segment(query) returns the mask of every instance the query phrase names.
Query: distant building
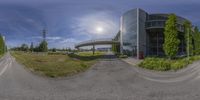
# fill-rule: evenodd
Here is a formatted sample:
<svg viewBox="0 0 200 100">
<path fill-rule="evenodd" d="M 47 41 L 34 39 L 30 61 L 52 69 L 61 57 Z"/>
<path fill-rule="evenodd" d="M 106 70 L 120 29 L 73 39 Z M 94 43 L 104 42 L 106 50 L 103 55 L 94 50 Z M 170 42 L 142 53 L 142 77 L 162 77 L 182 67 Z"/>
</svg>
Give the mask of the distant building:
<svg viewBox="0 0 200 100">
<path fill-rule="evenodd" d="M 163 44 L 164 42 L 164 30 L 165 24 L 168 19 L 169 14 L 165 14 L 161 13 L 150 14 L 141 9 L 137 8 L 128 11 L 123 14 L 120 19 L 120 27 L 119 31 L 113 39 L 104 41 L 98 39 L 90 41 L 81 42 L 74 47 L 78 48 L 83 46 L 96 45 L 100 45 L 98 44 L 104 45 L 108 45 L 112 44 L 112 50 L 116 52 L 117 53 L 119 53 L 139 58 L 143 58 L 145 56 L 164 56 Z M 186 54 L 186 44 L 184 38 L 184 33 L 185 35 L 184 28 L 184 22 L 189 20 L 179 16 L 177 16 L 177 21 L 178 37 L 180 41 L 179 49 L 178 51 L 178 55 L 182 55 Z"/>
<path fill-rule="evenodd" d="M 120 44 L 115 47 L 116 48 L 120 49 L 119 52 L 130 56 L 134 56 L 138 58 L 142 55 L 143 56 L 155 55 L 160 56 L 164 55 L 163 47 L 164 39 L 164 31 L 165 23 L 168 18 L 169 14 L 160 14 L 162 13 L 154 14 L 149 14 L 143 10 L 138 8 L 126 12 L 121 16 L 120 23 L 120 30 L 114 39 L 120 41 Z M 178 37 L 179 38 L 181 42 L 179 46 L 179 50 L 178 53 L 179 55 L 184 54 L 185 54 L 186 51 L 186 47 L 184 39 L 184 28 L 183 23 L 188 19 L 182 18 L 184 17 L 177 16 L 177 26 L 179 34 Z"/>
</svg>

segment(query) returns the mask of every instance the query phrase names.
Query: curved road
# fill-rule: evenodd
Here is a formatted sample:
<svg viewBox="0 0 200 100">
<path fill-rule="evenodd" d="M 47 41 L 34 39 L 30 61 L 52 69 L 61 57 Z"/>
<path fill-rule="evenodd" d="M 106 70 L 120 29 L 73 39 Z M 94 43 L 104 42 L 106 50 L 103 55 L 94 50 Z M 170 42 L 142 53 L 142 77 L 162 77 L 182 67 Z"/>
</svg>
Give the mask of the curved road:
<svg viewBox="0 0 200 100">
<path fill-rule="evenodd" d="M 38 76 L 31 73 L 23 68 L 23 66 L 17 63 L 14 58 L 11 57 L 10 54 L 6 54 L 0 61 L 0 100 L 200 100 L 200 79 L 199 75 L 200 69 L 200 62 L 196 62 L 188 67 L 184 69 L 177 72 L 154 72 L 131 66 L 123 61 L 116 59 L 106 59 L 101 61 L 92 67 L 87 71 L 74 76 L 65 78 L 57 79 L 51 79 Z"/>
</svg>

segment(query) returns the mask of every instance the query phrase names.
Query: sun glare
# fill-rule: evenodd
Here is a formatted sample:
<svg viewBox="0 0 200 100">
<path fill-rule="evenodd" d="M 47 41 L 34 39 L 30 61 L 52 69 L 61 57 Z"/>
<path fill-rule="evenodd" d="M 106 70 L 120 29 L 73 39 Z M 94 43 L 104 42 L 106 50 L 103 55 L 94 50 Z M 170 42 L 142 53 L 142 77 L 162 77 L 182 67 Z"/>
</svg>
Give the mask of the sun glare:
<svg viewBox="0 0 200 100">
<path fill-rule="evenodd" d="M 100 27 L 96 27 L 96 30 L 98 33 L 102 33 L 103 32 L 103 28 L 99 26 Z"/>
</svg>

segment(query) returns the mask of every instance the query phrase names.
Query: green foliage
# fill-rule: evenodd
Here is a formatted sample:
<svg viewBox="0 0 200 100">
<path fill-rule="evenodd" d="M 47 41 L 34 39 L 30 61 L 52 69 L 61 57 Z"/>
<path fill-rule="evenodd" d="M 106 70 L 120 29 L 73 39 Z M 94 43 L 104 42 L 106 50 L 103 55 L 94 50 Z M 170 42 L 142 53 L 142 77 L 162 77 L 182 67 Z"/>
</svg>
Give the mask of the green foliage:
<svg viewBox="0 0 200 100">
<path fill-rule="evenodd" d="M 26 44 L 22 44 L 21 47 L 16 47 L 12 48 L 12 50 L 17 51 L 29 51 L 30 50 L 31 52 L 35 51 L 33 52 L 48 52 L 48 42 L 47 44 L 46 40 L 43 40 L 39 45 L 34 47 L 33 42 L 31 43 L 30 48 L 30 49 L 28 48 L 30 47 Z"/>
<path fill-rule="evenodd" d="M 171 65 L 170 69 L 171 67 L 171 70 L 177 70 L 185 67 L 189 64 L 189 60 L 188 62 L 187 58 L 183 59 L 179 59 L 171 61 L 170 67 Z"/>
<path fill-rule="evenodd" d="M 56 48 L 54 48 L 53 47 L 52 52 L 56 52 Z"/>
<path fill-rule="evenodd" d="M 19 47 L 10 48 L 12 49 L 10 50 L 19 51 L 27 51 L 25 52 L 29 51 L 29 48 L 27 44 L 23 44 Z"/>
<path fill-rule="evenodd" d="M 194 54 L 199 55 L 200 53 L 200 33 L 198 28 L 196 26 L 194 29 Z"/>
<path fill-rule="evenodd" d="M 40 53 L 41 52 L 47 52 L 48 50 L 48 44 L 44 39 L 39 45 L 38 49 Z"/>
<path fill-rule="evenodd" d="M 30 49 L 31 52 L 33 52 L 34 48 L 33 42 L 31 42 Z"/>
<path fill-rule="evenodd" d="M 59 77 L 69 76 L 75 74 L 79 72 L 82 72 L 86 70 L 91 66 L 96 63 L 96 60 L 87 60 L 89 61 L 78 59 L 72 58 L 67 55 L 57 54 L 50 55 L 46 55 L 35 53 L 27 53 L 18 51 L 16 52 L 11 52 L 12 54 L 16 59 L 19 63 L 24 64 L 26 68 L 31 70 L 32 71 L 37 73 L 40 74 L 50 77 L 54 78 Z"/>
<path fill-rule="evenodd" d="M 193 55 L 193 47 L 192 40 L 193 38 L 192 33 L 193 35 L 192 30 L 192 26 L 190 22 L 189 21 L 185 21 L 187 22 L 184 22 L 184 26 L 185 30 L 184 29 L 185 34 L 184 38 L 185 37 L 186 46 L 186 50 L 188 55 Z"/>
<path fill-rule="evenodd" d="M 26 44 L 22 44 L 20 49 L 22 50 L 20 51 L 26 51 L 26 53 L 29 49 L 28 45 Z"/>
<path fill-rule="evenodd" d="M 165 71 L 170 69 L 170 65 L 169 60 L 167 60 L 163 58 L 147 58 L 139 64 L 139 66 L 145 68 L 153 70 Z"/>
<path fill-rule="evenodd" d="M 194 56 L 190 57 L 190 62 L 191 62 L 195 61 L 200 60 L 200 56 L 198 55 L 196 56 Z"/>
<path fill-rule="evenodd" d="M 6 46 L 2 35 L 0 35 L 0 55 L 4 54 L 6 51 Z"/>
<path fill-rule="evenodd" d="M 166 24 L 164 34 L 164 41 L 163 48 L 166 55 L 166 57 L 167 55 L 170 59 L 175 57 L 178 51 L 178 48 L 180 41 L 178 38 L 177 23 L 176 15 L 172 14 L 171 14 L 166 22 Z"/>
<path fill-rule="evenodd" d="M 147 58 L 145 59 L 140 63 L 139 64 L 140 67 L 152 70 L 164 71 L 171 70 L 177 70 L 185 67 L 189 64 L 195 61 L 200 60 L 200 56 L 194 56 L 190 57 L 189 61 L 188 58 L 182 58 L 171 60 L 163 58 L 159 58 L 155 57 Z"/>
<path fill-rule="evenodd" d="M 70 56 L 72 58 L 78 59 L 84 61 L 96 60 L 100 58 L 102 58 L 105 53 L 103 52 L 95 52 L 95 54 L 94 54 L 91 52 L 81 52 L 77 53 L 72 53 L 67 55 Z"/>
<path fill-rule="evenodd" d="M 44 40 L 38 45 L 40 46 L 37 46 L 34 48 L 33 49 L 34 52 L 47 52 L 48 50 L 48 43 Z"/>
</svg>

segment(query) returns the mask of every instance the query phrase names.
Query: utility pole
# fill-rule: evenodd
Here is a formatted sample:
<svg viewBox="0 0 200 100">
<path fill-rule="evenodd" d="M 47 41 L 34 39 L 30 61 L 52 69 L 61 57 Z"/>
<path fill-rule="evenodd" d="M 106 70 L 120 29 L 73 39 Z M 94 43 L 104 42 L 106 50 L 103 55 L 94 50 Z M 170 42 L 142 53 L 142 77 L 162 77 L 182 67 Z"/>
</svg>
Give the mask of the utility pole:
<svg viewBox="0 0 200 100">
<path fill-rule="evenodd" d="M 47 33 L 46 29 L 43 29 L 42 33 L 43 37 L 43 41 L 46 41 L 46 35 Z"/>
</svg>

